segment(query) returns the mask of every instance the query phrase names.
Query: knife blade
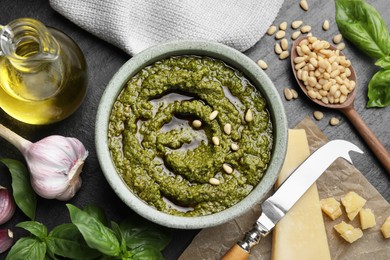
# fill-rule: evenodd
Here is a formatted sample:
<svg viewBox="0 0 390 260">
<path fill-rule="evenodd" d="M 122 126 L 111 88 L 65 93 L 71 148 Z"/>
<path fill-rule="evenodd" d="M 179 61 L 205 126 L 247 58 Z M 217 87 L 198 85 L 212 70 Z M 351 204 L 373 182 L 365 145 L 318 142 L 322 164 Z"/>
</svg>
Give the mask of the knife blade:
<svg viewBox="0 0 390 260">
<path fill-rule="evenodd" d="M 285 216 L 285 215 L 299 199 L 313 184 L 332 163 L 338 158 L 342 158 L 352 164 L 352 161 L 349 155 L 349 151 L 364 153 L 356 145 L 344 140 L 333 140 L 319 148 L 314 152 L 301 164 L 294 171 L 280 186 L 274 194 L 262 203 L 261 207 L 262 212 L 251 231 L 247 232 L 244 239 L 233 246 L 222 258 L 222 260 L 239 259 L 247 259 L 251 248 L 259 243 L 261 238 L 267 235 L 273 229 L 277 222 Z"/>
</svg>

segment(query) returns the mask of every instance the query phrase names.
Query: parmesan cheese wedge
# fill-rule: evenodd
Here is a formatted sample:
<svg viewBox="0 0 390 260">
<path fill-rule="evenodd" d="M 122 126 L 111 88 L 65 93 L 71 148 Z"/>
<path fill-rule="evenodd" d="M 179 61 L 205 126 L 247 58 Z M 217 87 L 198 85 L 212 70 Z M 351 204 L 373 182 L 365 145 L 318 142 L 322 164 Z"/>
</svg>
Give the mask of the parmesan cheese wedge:
<svg viewBox="0 0 390 260">
<path fill-rule="evenodd" d="M 297 259 L 301 260 L 318 259 L 326 260 L 331 259 L 329 249 L 323 218 L 320 205 L 318 192 L 316 184 L 313 184 L 299 200 L 290 210 L 278 223 L 275 227 L 273 232 L 272 259 L 274 260 Z M 310 153 L 305 130 L 289 130 L 287 155 L 279 177 L 276 183 L 276 187 L 280 186 L 283 181 L 291 174 L 293 170 L 309 156 Z"/>
</svg>

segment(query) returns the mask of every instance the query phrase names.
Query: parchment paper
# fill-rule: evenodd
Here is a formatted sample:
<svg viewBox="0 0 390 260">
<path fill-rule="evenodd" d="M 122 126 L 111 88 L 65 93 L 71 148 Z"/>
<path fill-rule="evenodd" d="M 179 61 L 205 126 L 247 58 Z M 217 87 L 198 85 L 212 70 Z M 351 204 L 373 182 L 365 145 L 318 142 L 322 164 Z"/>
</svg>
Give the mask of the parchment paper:
<svg viewBox="0 0 390 260">
<path fill-rule="evenodd" d="M 343 220 L 351 224 L 356 227 L 360 227 L 359 219 L 358 215 L 353 221 L 348 221 L 343 207 L 343 216 L 333 221 L 323 214 L 332 259 L 339 260 L 352 259 L 356 260 L 373 259 L 390 259 L 390 239 L 384 239 L 379 229 L 387 217 L 390 216 L 390 205 L 356 168 L 342 159 L 338 159 L 329 168 L 317 181 L 320 198 L 334 197 L 338 200 L 349 191 L 355 191 L 367 200 L 365 207 L 372 209 L 376 217 L 377 224 L 374 228 L 363 230 L 364 236 L 352 244 L 350 244 L 343 239 L 334 231 L 333 226 Z M 242 239 L 244 233 L 250 229 L 260 215 L 260 206 L 253 209 L 237 219 L 225 224 L 216 227 L 204 229 L 197 235 L 189 246 L 180 257 L 179 260 L 196 259 L 219 259 L 238 240 Z M 307 117 L 294 128 L 305 129 L 311 153 L 329 140 L 326 137 L 315 124 Z M 271 259 L 271 252 L 272 234 L 270 234 L 261 240 L 259 244 L 252 251 L 249 259 L 262 259 L 266 260 Z M 364 155 L 352 154 L 352 160 L 364 160 Z"/>
</svg>

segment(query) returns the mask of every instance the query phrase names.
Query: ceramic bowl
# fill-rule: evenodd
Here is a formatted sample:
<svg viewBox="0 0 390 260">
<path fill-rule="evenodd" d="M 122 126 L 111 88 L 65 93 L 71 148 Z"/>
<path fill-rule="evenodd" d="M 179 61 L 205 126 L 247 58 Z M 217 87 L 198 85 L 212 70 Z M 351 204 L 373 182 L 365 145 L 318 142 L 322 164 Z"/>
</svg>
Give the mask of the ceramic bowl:
<svg viewBox="0 0 390 260">
<path fill-rule="evenodd" d="M 287 122 L 283 105 L 280 96 L 268 76 L 250 58 L 238 51 L 222 44 L 206 41 L 177 41 L 158 45 L 150 48 L 136 55 L 123 65 L 110 81 L 101 99 L 97 114 L 95 139 L 98 158 L 102 170 L 108 182 L 122 201 L 140 215 L 149 220 L 164 226 L 183 229 L 197 229 L 219 225 L 236 218 L 243 214 L 253 207 L 258 207 L 259 202 L 263 201 L 275 182 L 285 157 L 287 142 Z M 252 190 L 250 194 L 241 201 L 233 206 L 218 213 L 196 217 L 184 217 L 171 215 L 157 210 L 140 199 L 131 191 L 118 173 L 112 161 L 108 147 L 108 130 L 109 118 L 113 104 L 121 90 L 132 77 L 143 68 L 157 61 L 169 57 L 178 55 L 199 55 L 219 59 L 242 72 L 261 93 L 267 101 L 273 125 L 273 135 L 274 141 L 271 158 L 266 174 L 257 186 Z"/>
</svg>

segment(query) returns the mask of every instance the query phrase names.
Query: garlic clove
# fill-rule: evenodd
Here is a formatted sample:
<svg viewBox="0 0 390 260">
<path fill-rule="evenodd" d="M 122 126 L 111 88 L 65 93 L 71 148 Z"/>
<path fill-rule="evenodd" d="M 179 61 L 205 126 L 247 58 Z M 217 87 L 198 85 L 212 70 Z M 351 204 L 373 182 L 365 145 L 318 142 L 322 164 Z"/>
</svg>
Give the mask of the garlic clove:
<svg viewBox="0 0 390 260">
<path fill-rule="evenodd" d="M 88 155 L 88 152 L 80 141 L 74 138 L 53 135 L 45 138 L 31 145 L 28 150 L 24 153 L 31 175 L 31 182 L 34 189 L 41 197 L 51 199 L 55 198 L 61 200 L 68 200 L 72 198 L 81 186 L 80 174 L 85 160 Z"/>
<path fill-rule="evenodd" d="M 12 246 L 13 242 L 13 233 L 11 230 L 7 229 L 0 229 L 0 254 L 4 252 L 9 249 Z"/>
<path fill-rule="evenodd" d="M 16 206 L 12 196 L 11 195 L 9 191 L 9 190 L 4 187 L 0 186 L 0 225 L 5 223 L 10 219 L 11 219 L 15 212 Z"/>
<path fill-rule="evenodd" d="M 34 191 L 43 198 L 64 200 L 68 200 L 72 198 L 81 186 L 80 174 L 84 164 L 84 162 L 88 155 L 88 152 L 80 141 L 75 138 L 66 137 L 55 135 L 47 137 L 35 143 L 33 143 L 23 138 L 1 124 L 0 125 L 0 136 L 4 138 L 16 147 L 22 153 L 26 160 L 31 176 L 31 181 Z"/>
</svg>

